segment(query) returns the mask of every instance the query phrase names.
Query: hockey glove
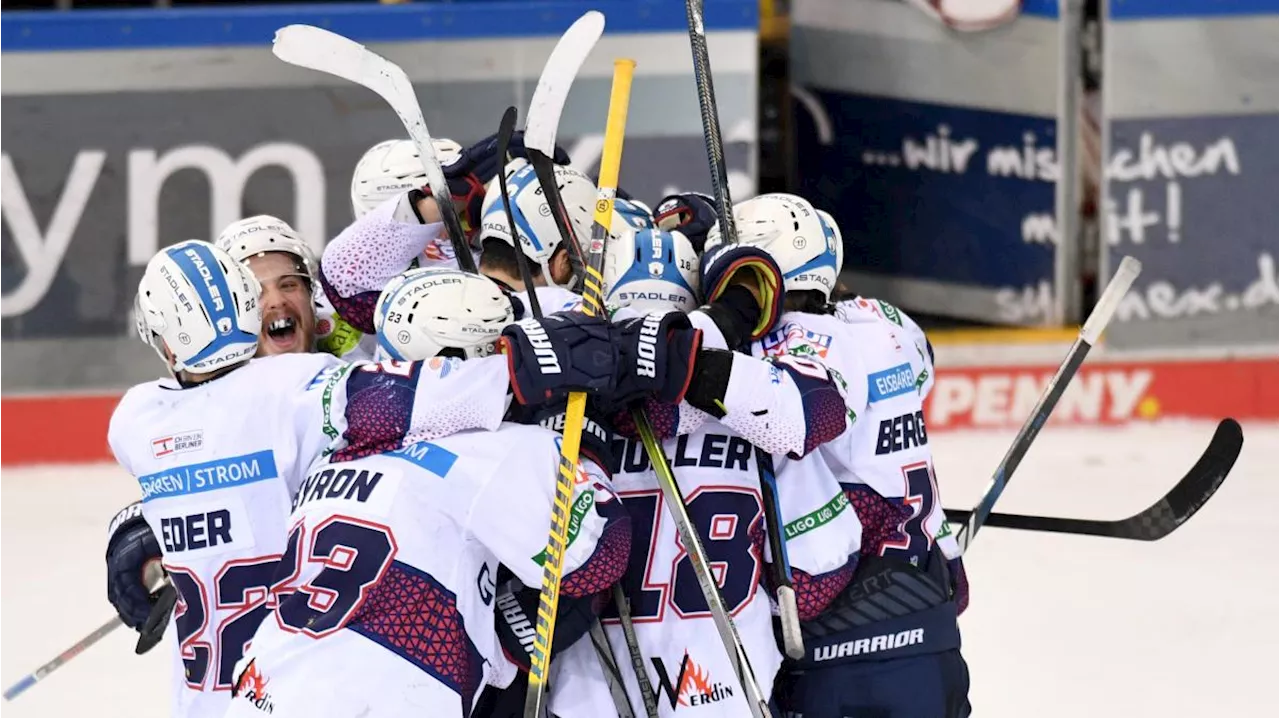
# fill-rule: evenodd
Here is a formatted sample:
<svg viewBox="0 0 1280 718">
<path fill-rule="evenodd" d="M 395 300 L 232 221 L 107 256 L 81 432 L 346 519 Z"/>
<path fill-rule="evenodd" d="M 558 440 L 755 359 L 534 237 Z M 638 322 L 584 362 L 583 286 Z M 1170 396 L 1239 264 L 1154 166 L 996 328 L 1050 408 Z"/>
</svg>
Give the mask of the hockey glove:
<svg viewBox="0 0 1280 718">
<path fill-rule="evenodd" d="M 684 193 L 666 196 L 659 204 L 654 214 L 657 227 L 666 231 L 680 231 L 690 240 L 696 252 L 702 254 L 709 230 L 717 223 L 717 217 L 712 198 L 702 193 Z"/>
<path fill-rule="evenodd" d="M 522 672 L 527 673 L 530 669 L 535 628 L 531 618 L 536 618 L 539 599 L 539 590 L 521 586 L 518 582 L 510 582 L 498 588 L 494 626 L 504 652 Z M 559 601 L 551 650 L 552 657 L 572 645 L 590 630 L 591 623 L 595 620 L 598 601 L 595 596 L 572 597 L 562 596 Z"/>
<path fill-rule="evenodd" d="M 576 312 L 568 312 L 537 319 L 524 319 L 509 325 L 503 330 L 499 345 L 507 357 L 512 391 L 517 401 L 524 405 L 535 405 L 563 401 L 571 391 L 584 391 L 590 394 L 610 393 L 614 390 L 618 353 L 613 341 L 613 332 L 607 319 L 589 316 Z"/>
<path fill-rule="evenodd" d="M 112 520 L 109 530 L 109 540 L 106 554 L 108 599 L 126 626 L 138 630 L 146 623 L 160 591 L 152 592 L 145 581 L 149 566 L 153 573 L 159 565 L 162 553 L 155 535 L 141 515 L 141 503 L 137 502 L 120 511 Z"/>
<path fill-rule="evenodd" d="M 615 326 L 619 335 L 619 358 L 616 390 L 607 398 L 614 407 L 624 407 L 635 401 L 651 396 L 659 402 L 675 404 L 680 402 L 688 389 L 694 362 L 701 345 L 701 331 L 693 328 L 686 315 L 676 310 L 665 314 L 654 313 L 622 321 Z"/>
<path fill-rule="evenodd" d="M 754 341 L 766 336 L 776 323 L 782 312 L 784 293 L 782 272 L 774 259 L 766 252 L 757 247 L 742 245 L 722 245 L 703 255 L 700 262 L 700 280 L 705 302 L 710 308 L 721 304 L 723 310 L 732 311 L 734 320 L 748 319 L 746 341 Z M 739 285 L 749 290 L 756 312 L 753 324 L 744 314 L 745 295 L 730 296 L 730 289 Z M 715 311 L 709 311 L 732 348 L 744 337 L 729 335 L 740 334 L 740 330 L 726 331 Z"/>
</svg>

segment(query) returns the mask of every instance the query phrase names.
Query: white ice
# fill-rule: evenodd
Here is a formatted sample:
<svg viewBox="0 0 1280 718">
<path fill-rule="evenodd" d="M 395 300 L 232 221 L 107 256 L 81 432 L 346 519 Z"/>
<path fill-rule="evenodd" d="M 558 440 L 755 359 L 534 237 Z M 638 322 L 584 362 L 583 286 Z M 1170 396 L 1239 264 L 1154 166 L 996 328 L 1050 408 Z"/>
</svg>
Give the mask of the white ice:
<svg viewBox="0 0 1280 718">
<path fill-rule="evenodd" d="M 1276 424 L 1245 425 L 1245 448 L 1234 471 L 1215 497 L 1185 526 L 1162 541 L 1150 543 L 986 529 L 966 559 L 972 585 L 972 606 L 962 619 L 964 650 L 972 675 L 971 699 L 977 716 L 1047 718 L 1089 716 L 1276 716 L 1280 578 L 1277 564 L 1280 442 Z M 137 496 L 137 485 L 115 467 L 72 466 L 2 471 L 0 681 L 7 686 L 69 646 L 113 614 L 106 601 L 103 561 L 106 525 L 115 510 Z M 1193 464 L 1214 431 L 1210 423 L 1164 423 L 1109 429 L 1048 428 L 1030 452 L 997 508 L 1004 511 L 1109 519 L 1132 514 L 1156 500 Z M 93 715 L 97 718 L 164 716 L 168 707 L 169 644 L 141 658 L 133 655 L 133 633 L 121 628 L 3 708 L 7 717 Z M 966 432 L 931 435 L 945 506 L 968 508 L 980 495 L 1013 432 Z"/>
</svg>

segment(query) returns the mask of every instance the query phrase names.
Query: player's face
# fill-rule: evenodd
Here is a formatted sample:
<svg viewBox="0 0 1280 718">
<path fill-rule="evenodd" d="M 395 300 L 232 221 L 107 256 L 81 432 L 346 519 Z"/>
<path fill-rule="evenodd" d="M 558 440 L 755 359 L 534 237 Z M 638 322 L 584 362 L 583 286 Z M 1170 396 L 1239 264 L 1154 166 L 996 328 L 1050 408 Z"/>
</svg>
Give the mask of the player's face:
<svg viewBox="0 0 1280 718">
<path fill-rule="evenodd" d="M 314 340 L 315 324 L 314 310 L 309 284 L 305 276 L 299 275 L 292 256 L 279 252 L 271 252 L 249 258 L 248 265 L 261 284 L 262 327 L 260 333 L 258 356 L 311 352 Z"/>
</svg>

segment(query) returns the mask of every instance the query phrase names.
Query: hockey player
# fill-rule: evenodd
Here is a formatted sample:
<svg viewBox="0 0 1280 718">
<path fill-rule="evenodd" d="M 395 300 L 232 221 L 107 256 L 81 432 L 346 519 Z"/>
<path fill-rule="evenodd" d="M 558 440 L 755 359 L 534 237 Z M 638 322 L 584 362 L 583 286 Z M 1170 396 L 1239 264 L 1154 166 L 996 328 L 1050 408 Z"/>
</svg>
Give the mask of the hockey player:
<svg viewBox="0 0 1280 718">
<path fill-rule="evenodd" d="M 494 433 L 465 433 L 349 461 L 334 461 L 314 467 L 296 499 L 288 558 L 297 560 L 297 570 L 284 569 L 275 590 L 277 607 L 255 637 L 230 715 L 254 716 L 267 705 L 274 715 L 407 715 L 468 716 L 482 684 L 509 684 L 515 668 L 504 659 L 493 623 L 499 575 L 505 570 L 530 586 L 539 582 L 559 458 L 559 436 L 541 427 L 505 424 Z M 519 331 L 511 298 L 487 278 L 446 269 L 417 269 L 388 287 L 379 306 L 381 340 L 400 355 L 417 359 L 492 356 L 503 329 L 509 346 Z M 562 602 L 587 601 L 617 580 L 625 566 L 630 526 L 602 474 L 580 464 L 562 586 Z M 359 550 L 337 567 L 327 536 Z M 317 671 L 365 678 L 316 684 Z M 332 595 L 346 587 L 351 600 Z"/>
<path fill-rule="evenodd" d="M 747 700 L 725 650 L 640 440 L 615 439 L 614 482 L 633 523 L 632 557 L 623 583 L 638 644 L 631 648 L 616 609 L 608 610 L 605 630 L 634 714 L 644 716 L 647 690 L 662 717 L 696 709 L 701 716 L 750 716 Z M 745 436 L 691 403 L 734 421 L 710 398 L 718 382 L 703 374 L 680 411 L 679 429 L 663 443 L 690 516 L 713 564 L 722 596 L 734 619 L 761 690 L 768 697 L 782 659 L 774 634 L 769 596 L 760 589 L 766 576 L 765 523 L 759 463 L 761 455 Z M 695 301 L 697 255 L 683 233 L 647 230 L 610 240 L 605 274 L 607 291 L 621 302 L 651 310 L 688 311 Z M 840 573 L 856 549 L 857 519 L 831 498 L 840 494 L 837 483 L 830 481 L 779 482 L 780 503 L 785 520 L 823 513 L 825 518 L 814 530 L 800 531 L 790 550 L 801 606 L 816 612 L 823 607 L 830 573 L 847 582 L 847 573 Z M 702 265 L 702 284 L 710 293 L 708 304 L 694 314 L 695 322 L 705 327 L 705 342 L 738 347 L 769 328 L 766 287 L 781 288 L 781 275 L 766 254 L 745 246 Z M 795 416 L 801 441 L 790 447 L 802 455 L 844 430 L 843 400 L 828 378 L 816 380 L 802 372 L 826 376 L 821 369 L 788 358 L 769 365 L 773 379 L 752 387 L 758 395 L 770 394 L 773 383 L 795 385 L 794 411 L 784 411 L 780 401 L 772 407 L 775 417 Z M 564 717 L 602 715 L 612 701 L 588 645 L 572 646 L 557 667 L 560 683 L 553 695 L 552 711 Z M 762 363 L 741 355 L 738 366 L 730 353 L 704 349 L 707 359 L 738 369 Z M 785 419 L 768 428 L 738 424 L 750 434 L 792 434 Z M 805 405 L 805 394 L 833 399 L 825 405 L 840 421 L 824 421 L 822 400 Z M 632 649 L 641 655 L 641 666 L 634 665 Z M 644 672 L 646 686 L 639 685 L 638 672 Z"/>
<path fill-rule="evenodd" d="M 262 288 L 261 303 L 264 321 L 259 343 L 259 356 L 316 351 L 324 351 L 349 362 L 372 357 L 374 342 L 338 315 L 318 280 L 319 266 L 312 250 L 290 225 L 278 218 L 268 215 L 259 215 L 234 222 L 220 233 L 214 243 L 253 271 Z"/>
<path fill-rule="evenodd" d="M 775 330 L 751 347 L 756 356 L 794 356 L 827 367 L 846 384 L 851 425 L 841 437 L 820 447 L 819 454 L 838 478 L 863 527 L 857 569 L 849 585 L 824 613 L 805 625 L 806 657 L 790 668 L 779 701 L 786 710 L 810 718 L 854 715 L 959 717 L 969 715 L 967 670 L 959 651 L 958 608 L 964 601 L 964 583 L 948 564 L 959 552 L 942 512 L 923 415 L 922 392 L 929 378 L 927 353 L 891 320 L 852 320 L 829 303 L 841 264 L 841 239 L 834 220 L 795 195 L 774 194 L 741 202 L 734 210 L 741 245 L 758 247 L 777 260 L 785 278 L 786 309 Z M 720 235 L 714 228 L 708 238 L 708 252 L 716 252 Z M 789 470 L 784 462 L 779 463 L 780 478 Z M 889 593 L 904 600 L 886 600 Z"/>
<path fill-rule="evenodd" d="M 247 268 L 213 245 L 192 240 L 162 250 L 149 263 L 140 284 L 135 309 L 140 337 L 160 354 L 174 377 L 131 388 L 113 414 L 108 438 L 118 462 L 140 481 L 142 504 L 125 509 L 112 522 L 107 552 L 108 596 L 126 625 L 139 629 L 147 622 L 155 596 L 141 583 L 147 564 L 160 557 L 180 597 L 175 616 L 178 642 L 175 656 L 182 679 L 174 695 L 174 715 L 213 715 L 225 710 L 234 663 L 265 613 L 275 564 L 284 551 L 290 502 L 309 463 L 323 453 L 349 459 L 467 430 L 497 428 L 513 395 L 525 402 L 561 396 L 570 389 L 614 390 L 618 371 L 616 347 L 604 324 L 550 322 L 527 329 L 539 340 L 513 343 L 513 353 L 464 363 L 451 358 L 429 363 L 343 364 L 326 354 L 290 354 L 254 359 L 262 320 L 256 280 Z M 546 361 L 553 357 L 559 372 L 542 371 Z"/>
</svg>

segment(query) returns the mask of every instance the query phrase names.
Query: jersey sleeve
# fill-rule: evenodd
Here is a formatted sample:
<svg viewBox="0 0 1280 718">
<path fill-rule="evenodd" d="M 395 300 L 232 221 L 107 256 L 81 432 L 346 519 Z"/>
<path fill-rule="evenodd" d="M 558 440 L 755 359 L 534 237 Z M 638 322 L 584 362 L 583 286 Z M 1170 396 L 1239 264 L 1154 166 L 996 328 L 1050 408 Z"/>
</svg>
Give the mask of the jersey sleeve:
<svg viewBox="0 0 1280 718">
<path fill-rule="evenodd" d="M 782 515 L 782 525 L 801 620 L 808 620 L 820 614 L 847 585 L 857 565 L 857 557 L 861 544 L 862 526 L 846 494 L 819 454 L 796 460 L 778 457 L 776 464 L 779 509 Z M 766 556 L 772 559 L 766 543 Z"/>
<path fill-rule="evenodd" d="M 373 313 L 379 295 L 388 282 L 411 267 L 412 262 L 419 257 L 429 258 L 429 250 L 443 233 L 443 223 L 421 224 L 406 207 L 408 200 L 406 194 L 388 200 L 352 223 L 327 245 L 320 261 L 320 280 L 326 296 L 338 314 L 355 328 L 367 334 L 374 334 Z"/>
<path fill-rule="evenodd" d="M 845 394 L 835 374 L 819 363 L 792 356 L 757 358 L 734 353 L 720 409 L 725 413 L 719 420 L 758 447 L 770 453 L 801 457 L 843 433 L 848 423 Z"/>
<path fill-rule="evenodd" d="M 502 355 L 464 361 L 454 358 L 437 357 L 421 362 L 364 362 L 331 367 L 309 382 L 294 420 L 310 424 L 299 428 L 326 443 L 322 455 L 333 455 L 335 460 L 349 460 L 396 449 L 415 442 L 432 440 L 470 429 L 497 429 L 507 408 L 509 379 Z"/>
<path fill-rule="evenodd" d="M 109 422 L 107 439 L 110 448 L 117 462 L 123 468 L 132 475 L 137 475 L 132 467 L 129 454 L 124 448 L 124 443 L 127 439 L 130 421 L 131 390 L 121 400 L 114 410 Z"/>
<path fill-rule="evenodd" d="M 509 449 L 484 487 L 479 491 L 466 519 L 470 530 L 525 586 L 540 587 L 559 463 L 559 436 L 536 427 L 514 427 L 507 424 L 500 437 L 494 437 Z M 568 542 L 565 553 L 561 590 L 565 596 L 588 596 L 604 590 L 621 578 L 630 550 L 630 522 L 620 502 L 598 469 L 579 464 L 569 514 Z"/>
</svg>

